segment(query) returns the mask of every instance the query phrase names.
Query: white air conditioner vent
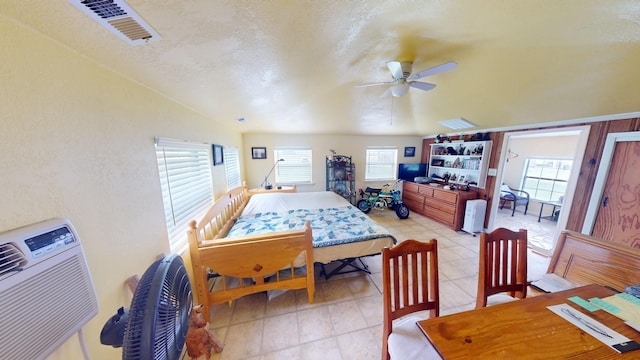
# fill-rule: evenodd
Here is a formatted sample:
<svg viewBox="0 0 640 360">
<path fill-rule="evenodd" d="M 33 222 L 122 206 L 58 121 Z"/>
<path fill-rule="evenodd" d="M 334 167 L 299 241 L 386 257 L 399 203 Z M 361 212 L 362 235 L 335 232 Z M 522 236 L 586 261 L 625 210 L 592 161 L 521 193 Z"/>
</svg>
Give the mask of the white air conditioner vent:
<svg viewBox="0 0 640 360">
<path fill-rule="evenodd" d="M 0 279 L 6 274 L 19 270 L 26 265 L 27 261 L 25 257 L 15 245 L 11 243 L 5 244 L 0 244 Z"/>
<path fill-rule="evenodd" d="M 126 42 L 134 46 L 160 40 L 161 36 L 148 24 L 127 4 L 122 0 L 69 0 L 69 2 Z"/>
</svg>

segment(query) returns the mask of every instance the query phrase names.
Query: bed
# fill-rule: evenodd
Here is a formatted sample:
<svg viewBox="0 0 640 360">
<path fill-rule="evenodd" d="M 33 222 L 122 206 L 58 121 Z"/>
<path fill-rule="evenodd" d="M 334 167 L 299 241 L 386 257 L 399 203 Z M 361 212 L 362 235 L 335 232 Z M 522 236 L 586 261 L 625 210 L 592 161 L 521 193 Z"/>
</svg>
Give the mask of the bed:
<svg viewBox="0 0 640 360">
<path fill-rule="evenodd" d="M 210 305 L 226 302 L 245 295 L 262 291 L 306 288 L 309 302 L 313 302 L 314 284 L 313 262 L 324 264 L 339 260 L 340 265 L 329 274 L 322 270 L 326 278 L 351 266 L 357 270 L 368 271 L 363 262 L 359 267 L 355 261 L 364 256 L 379 254 L 382 248 L 391 246 L 396 242 L 388 231 L 334 192 L 277 193 L 257 194 L 250 197 L 245 187 L 239 187 L 226 193 L 213 205 L 199 222 L 190 221 L 188 235 L 195 289 L 199 302 L 203 304 L 207 312 Z"/>
</svg>

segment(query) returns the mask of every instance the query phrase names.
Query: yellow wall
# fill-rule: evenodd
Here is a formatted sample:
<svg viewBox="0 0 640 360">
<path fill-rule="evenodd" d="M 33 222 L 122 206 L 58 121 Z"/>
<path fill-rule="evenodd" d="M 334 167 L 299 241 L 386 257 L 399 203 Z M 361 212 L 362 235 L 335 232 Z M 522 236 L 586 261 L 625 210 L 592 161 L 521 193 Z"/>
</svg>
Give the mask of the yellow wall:
<svg viewBox="0 0 640 360">
<path fill-rule="evenodd" d="M 331 156 L 330 148 L 334 150 L 340 155 L 352 156 L 352 160 L 356 167 L 356 188 L 381 185 L 385 183 L 365 182 L 365 154 L 367 146 L 383 146 L 396 147 L 398 151 L 398 163 L 419 163 L 421 158 L 422 138 L 417 136 L 371 136 L 327 135 L 243 134 L 244 156 L 243 160 L 245 164 L 247 177 L 247 187 L 252 188 L 258 187 L 274 163 L 273 152 L 275 146 L 282 147 L 311 147 L 313 152 L 312 167 L 313 185 L 297 185 L 298 191 L 324 191 L 326 187 L 326 156 Z M 267 159 L 252 159 L 251 147 L 267 147 Z M 415 147 L 415 157 L 404 157 L 404 147 Z M 271 173 L 270 181 L 275 184 L 275 176 Z"/>
<path fill-rule="evenodd" d="M 109 318 L 121 306 L 129 306 L 131 297 L 124 283 L 129 276 L 143 273 L 157 255 L 169 251 L 153 139 L 157 136 L 198 141 L 241 147 L 241 136 L 226 129 L 219 123 L 194 112 L 98 65 L 92 61 L 38 34 L 0 16 L 0 160 L 0 232 L 54 217 L 69 218 L 77 229 L 85 252 L 99 299 L 100 312 L 84 329 L 91 359 L 112 359 L 121 357 L 121 350 L 99 344 L 100 329 Z M 52 359 L 76 359 L 82 357 L 75 335 L 54 355 Z M 225 191 L 224 167 L 214 167 L 215 191 L 217 195 Z"/>
</svg>

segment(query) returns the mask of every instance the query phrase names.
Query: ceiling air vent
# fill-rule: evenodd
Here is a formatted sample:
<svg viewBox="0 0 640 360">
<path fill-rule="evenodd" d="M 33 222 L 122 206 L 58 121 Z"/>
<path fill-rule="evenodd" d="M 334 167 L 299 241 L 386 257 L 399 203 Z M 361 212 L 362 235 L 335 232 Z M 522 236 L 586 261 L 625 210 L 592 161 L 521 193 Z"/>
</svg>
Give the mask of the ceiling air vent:
<svg viewBox="0 0 640 360">
<path fill-rule="evenodd" d="M 10 243 L 0 244 L 0 277 L 8 273 L 19 270 L 26 265 L 27 262 L 24 256 L 18 248 L 14 245 Z"/>
<path fill-rule="evenodd" d="M 69 2 L 126 42 L 134 46 L 160 40 L 161 36 L 149 25 L 127 4 L 122 0 L 69 0 Z"/>
</svg>

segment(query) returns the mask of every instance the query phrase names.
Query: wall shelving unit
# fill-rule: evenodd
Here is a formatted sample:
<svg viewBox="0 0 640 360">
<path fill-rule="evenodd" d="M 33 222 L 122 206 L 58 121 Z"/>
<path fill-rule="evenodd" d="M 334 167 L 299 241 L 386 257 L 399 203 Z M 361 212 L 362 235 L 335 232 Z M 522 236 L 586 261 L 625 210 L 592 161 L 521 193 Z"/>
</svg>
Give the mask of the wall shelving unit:
<svg viewBox="0 0 640 360">
<path fill-rule="evenodd" d="M 436 143 L 430 145 L 430 158 L 428 176 L 437 181 L 444 182 L 450 184 L 463 185 L 468 183 L 476 187 L 481 188 L 485 187 L 488 168 L 488 164 L 491 152 L 492 140 L 485 141 L 456 142 Z"/>
</svg>

